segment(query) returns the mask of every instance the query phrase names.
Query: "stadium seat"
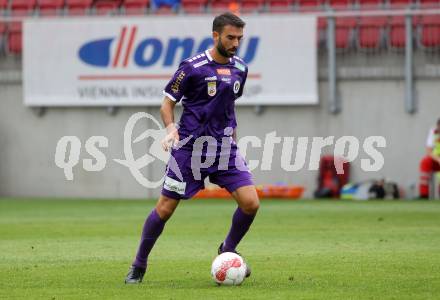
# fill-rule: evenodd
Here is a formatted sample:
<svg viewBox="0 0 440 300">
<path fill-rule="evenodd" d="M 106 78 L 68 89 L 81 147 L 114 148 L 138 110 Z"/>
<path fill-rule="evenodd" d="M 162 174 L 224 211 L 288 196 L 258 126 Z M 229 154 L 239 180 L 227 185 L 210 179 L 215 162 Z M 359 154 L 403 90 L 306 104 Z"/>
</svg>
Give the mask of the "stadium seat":
<svg viewBox="0 0 440 300">
<path fill-rule="evenodd" d="M 5 34 L 7 30 L 7 26 L 6 22 L 0 21 L 0 35 L 1 35 Z"/>
<path fill-rule="evenodd" d="M 122 6 L 124 10 L 126 15 L 144 15 L 146 12 L 148 8 L 149 2 L 149 0 L 125 0 L 122 4 Z"/>
<path fill-rule="evenodd" d="M 118 0 L 99 0 L 95 2 L 94 6 L 96 15 L 112 15 L 116 14 L 120 6 L 121 2 Z"/>
<path fill-rule="evenodd" d="M 92 0 L 66 0 L 66 5 L 68 10 L 67 10 L 69 15 L 74 16 L 84 15 L 88 14 L 92 5 Z"/>
<path fill-rule="evenodd" d="M 185 13 L 192 14 L 201 14 L 205 12 L 206 8 L 207 0 L 182 0 L 181 3 L 181 7 Z"/>
<path fill-rule="evenodd" d="M 419 6 L 422 8 L 438 8 L 440 5 L 440 1 L 438 0 L 419 0 Z"/>
<path fill-rule="evenodd" d="M 173 7 L 167 6 L 162 6 L 158 8 L 154 13 L 160 15 L 171 15 L 177 13 L 171 8 Z"/>
<path fill-rule="evenodd" d="M 406 35 L 405 20 L 405 16 L 391 16 L 389 23 L 388 47 L 392 49 L 403 49 L 406 44 Z M 417 17 L 413 17 L 412 24 L 414 37 L 416 34 L 416 23 Z"/>
<path fill-rule="evenodd" d="M 353 4 L 353 0 L 330 0 L 327 2 L 330 7 L 335 10 L 344 10 L 351 9 Z"/>
<path fill-rule="evenodd" d="M 413 4 L 411 0 L 389 0 L 389 7 L 393 9 L 400 9 L 405 8 Z"/>
<path fill-rule="evenodd" d="M 4 22 L 0 21 L 0 53 L 4 53 L 5 51 L 6 34 L 7 30 L 7 24 Z"/>
<path fill-rule="evenodd" d="M 357 20 L 355 17 L 343 17 L 345 18 L 338 17 L 340 18 L 336 18 L 335 31 L 335 40 L 336 48 L 341 50 L 343 49 L 347 49 L 351 48 L 354 29 L 356 28 Z"/>
<path fill-rule="evenodd" d="M 8 52 L 16 55 L 21 54 L 22 50 L 22 33 L 20 32 L 10 32 L 8 36 Z"/>
<path fill-rule="evenodd" d="M 379 49 L 382 45 L 383 35 L 383 31 L 385 26 L 387 22 L 387 17 L 361 17 L 359 22 L 358 41 L 358 47 L 362 49 L 370 49 L 368 50 Z"/>
<path fill-rule="evenodd" d="M 6 10 L 8 6 L 8 0 L 0 0 L 0 10 Z"/>
<path fill-rule="evenodd" d="M 254 13 L 261 12 L 264 8 L 264 1 L 262 0 L 242 0 L 241 5 L 241 12 L 246 13 Z"/>
<path fill-rule="evenodd" d="M 318 30 L 317 39 L 318 47 L 322 48 L 325 47 L 326 35 L 327 23 L 327 19 L 324 17 L 319 17 L 317 23 Z"/>
<path fill-rule="evenodd" d="M 389 31 L 388 44 L 390 48 L 400 49 L 405 47 L 406 36 L 405 21 L 405 17 L 403 16 L 394 16 L 390 18 L 389 27 Z"/>
<path fill-rule="evenodd" d="M 268 6 L 269 12 L 274 13 L 286 13 L 291 11 L 293 7 L 292 5 L 292 1 L 290 0 L 269 0 L 268 2 Z"/>
<path fill-rule="evenodd" d="M 425 15 L 420 17 L 420 22 L 419 45 L 423 48 L 429 50 L 436 50 L 440 49 L 440 15 Z"/>
<path fill-rule="evenodd" d="M 222 13 L 226 11 L 230 11 L 233 12 L 237 10 L 238 10 L 238 5 L 235 1 L 225 0 L 216 0 L 218 1 L 213 1 L 211 4 L 211 12 L 216 13 Z"/>
<path fill-rule="evenodd" d="M 16 17 L 21 17 L 28 16 L 32 14 L 33 14 L 35 5 L 36 5 L 36 0 L 12 0 L 11 4 L 10 2 L 10 7 L 11 11 L 10 12 L 11 16 Z M 21 21 L 11 21 L 8 26 L 9 31 L 16 32 L 14 33 L 23 31 L 22 30 L 22 25 Z"/>
<path fill-rule="evenodd" d="M 360 9 L 377 9 L 383 7 L 383 3 L 386 1 L 378 0 L 359 0 L 359 5 Z"/>
<path fill-rule="evenodd" d="M 305 12 L 311 11 L 315 11 L 321 9 L 321 4 L 322 4 L 320 0 L 297 0 L 297 5 L 298 11 Z"/>
<path fill-rule="evenodd" d="M 40 16 L 54 16 L 60 14 L 64 6 L 64 0 L 39 0 L 38 3 L 39 8 Z"/>
<path fill-rule="evenodd" d="M 32 10 L 35 6 L 36 4 L 36 0 L 12 0 L 11 3 L 11 9 L 12 11 L 17 10 L 21 10 L 28 11 Z"/>
</svg>

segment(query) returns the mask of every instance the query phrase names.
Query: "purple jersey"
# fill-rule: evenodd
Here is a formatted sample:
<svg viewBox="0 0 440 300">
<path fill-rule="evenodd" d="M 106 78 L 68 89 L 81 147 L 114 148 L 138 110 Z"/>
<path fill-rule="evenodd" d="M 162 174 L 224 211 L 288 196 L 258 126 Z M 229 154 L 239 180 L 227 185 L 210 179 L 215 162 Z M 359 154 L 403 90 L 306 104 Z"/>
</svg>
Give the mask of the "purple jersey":
<svg viewBox="0 0 440 300">
<path fill-rule="evenodd" d="M 172 100 L 177 102 L 182 101 L 183 111 L 179 124 L 178 134 L 179 132 L 180 141 L 193 134 L 193 139 L 187 144 L 191 145 L 198 136 L 211 136 L 220 141 L 223 136 L 225 136 L 224 132 L 227 127 L 235 128 L 237 124 L 235 116 L 234 105 L 236 100 L 242 95 L 244 86 L 247 76 L 248 69 L 244 62 L 238 57 L 230 58 L 229 63 L 225 64 L 218 63 L 213 60 L 208 50 L 205 52 L 183 61 L 171 80 L 166 86 L 163 93 Z"/>
</svg>

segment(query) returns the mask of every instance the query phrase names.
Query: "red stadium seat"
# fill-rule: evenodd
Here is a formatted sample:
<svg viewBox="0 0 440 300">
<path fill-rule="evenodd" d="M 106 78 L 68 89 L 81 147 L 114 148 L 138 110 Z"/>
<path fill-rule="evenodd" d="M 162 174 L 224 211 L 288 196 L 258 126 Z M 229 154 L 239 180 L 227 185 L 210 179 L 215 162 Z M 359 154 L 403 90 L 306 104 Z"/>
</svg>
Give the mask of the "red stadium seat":
<svg viewBox="0 0 440 300">
<path fill-rule="evenodd" d="M 329 0 L 328 3 L 334 10 L 342 10 L 351 9 L 353 4 L 353 0 Z"/>
<path fill-rule="evenodd" d="M 440 15 L 425 15 L 420 17 L 420 25 L 419 44 L 422 48 L 429 49 L 440 49 Z"/>
<path fill-rule="evenodd" d="M 211 12 L 216 13 L 221 13 L 234 10 L 235 9 L 237 4 L 234 2 L 226 0 L 219 0 L 211 3 Z"/>
<path fill-rule="evenodd" d="M 10 3 L 11 13 L 10 11 L 11 16 L 16 17 L 23 17 L 31 15 L 34 11 L 34 8 L 36 4 L 36 0 L 12 0 L 11 5 Z M 9 31 L 16 32 L 21 32 L 22 30 L 22 26 L 21 21 L 12 21 L 9 25 Z"/>
<path fill-rule="evenodd" d="M 359 24 L 358 39 L 358 44 L 359 48 L 366 49 L 380 49 L 383 35 L 382 34 L 387 21 L 387 17 L 361 17 Z"/>
<path fill-rule="evenodd" d="M 126 0 L 121 4 L 124 9 L 126 15 L 142 15 L 146 13 L 149 4 L 149 0 Z"/>
<path fill-rule="evenodd" d="M 89 11 L 92 5 L 92 0 L 66 0 L 66 5 L 68 9 L 68 14 L 72 16 L 86 15 Z"/>
<path fill-rule="evenodd" d="M 7 28 L 7 24 L 4 22 L 0 21 L 0 53 L 4 53 L 5 51 L 6 34 Z"/>
<path fill-rule="evenodd" d="M 14 54 L 21 54 L 22 50 L 22 33 L 20 32 L 10 32 L 8 38 L 8 52 Z"/>
<path fill-rule="evenodd" d="M 297 0 L 298 10 L 304 12 L 311 11 L 315 11 L 320 9 L 321 7 L 321 1 L 319 0 Z"/>
<path fill-rule="evenodd" d="M 359 5 L 361 9 L 377 9 L 383 6 L 383 2 L 385 2 L 385 0 L 384 1 L 380 0 L 359 0 Z"/>
<path fill-rule="evenodd" d="M 413 4 L 411 0 L 389 0 L 389 4 L 390 8 L 394 9 L 405 8 Z"/>
<path fill-rule="evenodd" d="M 12 0 L 11 3 L 11 9 L 12 11 L 16 11 L 20 10 L 21 11 L 26 11 L 28 12 L 35 8 L 36 2 L 36 0 Z"/>
<path fill-rule="evenodd" d="M 351 47 L 352 43 L 353 32 L 355 28 L 357 23 L 357 19 L 354 17 L 343 17 L 345 18 L 338 17 L 340 18 L 336 18 L 335 31 L 335 44 L 337 49 L 347 49 Z"/>
<path fill-rule="evenodd" d="M 39 0 L 38 4 L 41 17 L 42 16 L 54 16 L 60 14 L 64 6 L 64 0 Z"/>
<path fill-rule="evenodd" d="M 440 1 L 438 0 L 419 0 L 419 4 L 421 8 L 438 8 L 440 5 Z"/>
<path fill-rule="evenodd" d="M 171 15 L 176 13 L 171 7 L 167 6 L 162 6 L 158 8 L 155 12 L 155 14 L 162 15 Z"/>
<path fill-rule="evenodd" d="M 264 7 L 264 1 L 262 0 L 242 0 L 241 5 L 241 12 L 246 13 L 256 13 L 262 11 Z"/>
<path fill-rule="evenodd" d="M 270 0 L 268 1 L 269 11 L 272 13 L 286 13 L 291 11 L 292 9 L 292 1 L 290 0 Z"/>
<path fill-rule="evenodd" d="M 324 47 L 325 45 L 326 38 L 327 20 L 325 17 L 319 17 L 317 22 L 318 30 L 317 38 L 318 46 L 320 47 Z"/>
<path fill-rule="evenodd" d="M 5 10 L 7 8 L 8 4 L 8 0 L 0 0 L 0 10 Z"/>
<path fill-rule="evenodd" d="M 111 15 L 116 14 L 120 6 L 121 2 L 118 0 L 100 0 L 94 3 L 95 10 L 96 15 Z"/>
<path fill-rule="evenodd" d="M 182 0 L 181 2 L 181 6 L 185 13 L 192 14 L 201 14 L 205 12 L 206 8 L 207 0 Z"/>
<path fill-rule="evenodd" d="M 405 20 L 405 16 L 392 16 L 389 23 L 389 27 L 388 46 L 391 48 L 397 49 L 401 49 L 405 47 L 406 43 L 406 33 Z M 416 33 L 416 17 L 413 17 L 412 21 L 413 31 L 414 36 Z"/>
<path fill-rule="evenodd" d="M 6 22 L 0 21 L 0 35 L 4 35 L 2 34 L 6 33 L 7 29 L 7 25 Z"/>
<path fill-rule="evenodd" d="M 390 18 L 389 29 L 389 36 L 388 41 L 390 49 L 391 48 L 397 48 L 397 49 L 405 47 L 406 37 L 405 21 L 405 17 L 403 16 L 394 16 Z"/>
</svg>

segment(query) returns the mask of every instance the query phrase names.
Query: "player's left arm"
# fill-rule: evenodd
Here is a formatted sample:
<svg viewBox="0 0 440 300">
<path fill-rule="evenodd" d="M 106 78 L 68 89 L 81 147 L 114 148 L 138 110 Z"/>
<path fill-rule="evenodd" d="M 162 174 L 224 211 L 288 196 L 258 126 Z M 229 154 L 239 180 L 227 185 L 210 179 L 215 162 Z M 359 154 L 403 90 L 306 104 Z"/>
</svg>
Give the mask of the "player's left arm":
<svg viewBox="0 0 440 300">
<path fill-rule="evenodd" d="M 241 78 L 243 78 L 241 83 L 240 88 L 237 94 L 237 98 L 240 98 L 242 96 L 244 89 L 247 78 L 248 72 L 248 68 L 246 65 L 246 69 L 243 73 L 243 77 Z"/>
</svg>

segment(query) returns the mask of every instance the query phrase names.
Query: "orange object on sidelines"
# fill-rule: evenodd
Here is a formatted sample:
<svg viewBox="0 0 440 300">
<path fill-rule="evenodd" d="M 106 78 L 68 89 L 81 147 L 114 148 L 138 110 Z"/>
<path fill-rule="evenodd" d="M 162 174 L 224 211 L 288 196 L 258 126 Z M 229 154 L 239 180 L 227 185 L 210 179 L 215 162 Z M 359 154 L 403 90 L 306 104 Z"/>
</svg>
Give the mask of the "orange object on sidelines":
<svg viewBox="0 0 440 300">
<path fill-rule="evenodd" d="M 257 193 L 260 198 L 270 198 L 297 199 L 301 197 L 305 189 L 305 188 L 301 186 L 285 185 L 258 185 L 256 187 Z M 205 189 L 198 192 L 194 197 L 195 198 L 203 199 L 208 198 L 231 198 L 230 193 L 226 189 L 215 186 L 210 186 Z"/>
</svg>

